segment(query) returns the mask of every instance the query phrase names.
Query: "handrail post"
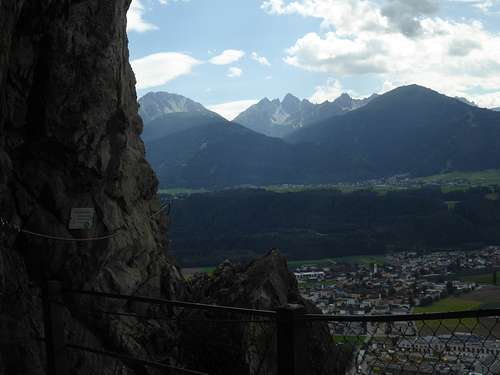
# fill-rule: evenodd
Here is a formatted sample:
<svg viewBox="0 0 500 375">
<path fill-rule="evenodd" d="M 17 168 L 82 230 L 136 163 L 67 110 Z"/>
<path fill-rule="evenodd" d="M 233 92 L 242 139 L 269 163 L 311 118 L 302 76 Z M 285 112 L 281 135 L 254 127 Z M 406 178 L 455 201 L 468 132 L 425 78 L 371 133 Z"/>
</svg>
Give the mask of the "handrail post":
<svg viewBox="0 0 500 375">
<path fill-rule="evenodd" d="M 58 302 L 62 292 L 61 284 L 57 281 L 47 281 L 42 287 L 44 327 L 46 345 L 47 363 L 48 375 L 69 375 L 66 353 L 64 325 L 64 309 Z"/>
<path fill-rule="evenodd" d="M 306 358 L 307 354 L 306 347 L 306 332 L 305 309 L 302 305 L 289 304 L 277 309 L 277 359 L 278 375 L 302 375 L 306 373 Z"/>
</svg>

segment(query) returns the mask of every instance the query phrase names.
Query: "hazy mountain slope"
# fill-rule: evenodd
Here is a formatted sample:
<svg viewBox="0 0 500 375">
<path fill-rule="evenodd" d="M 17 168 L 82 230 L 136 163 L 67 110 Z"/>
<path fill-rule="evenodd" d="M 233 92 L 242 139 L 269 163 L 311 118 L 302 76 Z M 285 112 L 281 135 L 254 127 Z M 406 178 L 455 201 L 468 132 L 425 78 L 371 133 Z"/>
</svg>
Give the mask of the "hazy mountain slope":
<svg viewBox="0 0 500 375">
<path fill-rule="evenodd" d="M 204 125 L 225 122 L 226 120 L 217 115 L 195 112 L 180 112 L 176 113 L 169 113 L 155 119 L 143 125 L 145 126 L 142 135 L 142 139 L 147 143 L 160 139 L 171 134 L 191 128 Z"/>
<path fill-rule="evenodd" d="M 207 109 L 201 104 L 180 95 L 163 92 L 151 92 L 139 99 L 140 109 L 140 114 L 144 123 L 142 138 L 145 142 L 150 142 L 161 138 L 173 133 L 194 127 L 209 124 L 218 123 L 225 120 L 218 114 Z"/>
<path fill-rule="evenodd" d="M 164 92 L 149 92 L 138 100 L 140 106 L 139 113 L 145 124 L 166 114 L 182 112 L 199 113 L 218 116 L 217 114 L 207 109 L 201 104 L 194 101 L 181 95 Z"/>
<path fill-rule="evenodd" d="M 284 183 L 298 174 L 294 164 L 294 147 L 278 139 L 265 136 L 237 124 L 227 122 L 204 125 L 170 135 L 147 145 L 147 156 L 158 176 L 161 187 L 176 186 L 197 187 L 212 186 L 222 187 L 244 184 L 255 184 Z"/>
<path fill-rule="evenodd" d="M 357 110 L 296 131 L 286 139 L 291 142 L 309 142 L 324 150 L 324 157 L 331 160 L 353 171 L 358 178 L 390 175 L 400 173 L 410 173 L 416 175 L 432 174 L 452 170 L 477 170 L 499 167 L 500 161 L 500 114 L 468 105 L 456 99 L 450 98 L 428 89 L 414 85 L 399 88 L 377 98 L 364 107 Z"/>
<path fill-rule="evenodd" d="M 492 108 L 493 111 L 500 111 L 500 107 L 495 107 L 497 108 Z"/>
</svg>

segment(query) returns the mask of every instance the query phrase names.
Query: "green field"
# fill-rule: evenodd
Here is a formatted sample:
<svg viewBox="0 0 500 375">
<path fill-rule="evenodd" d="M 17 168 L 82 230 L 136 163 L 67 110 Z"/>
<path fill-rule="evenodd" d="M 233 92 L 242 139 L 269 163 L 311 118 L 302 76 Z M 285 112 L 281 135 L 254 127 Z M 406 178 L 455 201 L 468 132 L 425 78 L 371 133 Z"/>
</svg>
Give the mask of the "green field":
<svg viewBox="0 0 500 375">
<path fill-rule="evenodd" d="M 189 195 L 197 193 L 206 193 L 210 191 L 203 189 L 178 188 L 172 188 L 168 189 L 159 189 L 158 194 L 168 195 L 175 196 L 185 195 Z"/>
<path fill-rule="evenodd" d="M 438 301 L 433 304 L 429 306 L 421 307 L 416 307 L 414 310 L 415 313 L 423 313 L 446 312 L 451 312 L 480 309 L 482 302 L 475 300 L 470 300 L 459 297 L 449 297 L 442 300 Z"/>
<path fill-rule="evenodd" d="M 487 273 L 479 274 L 467 275 L 461 276 L 460 279 L 464 281 L 473 282 L 480 284 L 488 284 L 493 285 L 494 279 L 493 281 L 493 276 L 491 272 Z M 498 281 L 498 277 L 497 280 L 497 285 L 499 284 Z"/>
<path fill-rule="evenodd" d="M 443 192 L 447 192 L 459 190 L 466 190 L 472 187 L 479 187 L 496 186 L 500 185 L 500 170 L 485 170 L 476 172 L 457 172 L 447 173 L 411 179 L 407 186 L 387 185 L 383 184 L 373 185 L 357 186 L 343 183 L 310 185 L 294 185 L 290 184 L 261 186 L 247 186 L 247 188 L 263 189 L 274 192 L 281 193 L 286 193 L 301 192 L 315 190 L 339 190 L 345 193 L 350 193 L 361 190 L 369 190 L 374 191 L 382 195 L 390 191 L 398 191 L 410 189 L 416 189 L 427 184 L 434 184 L 441 185 Z M 211 191 L 204 189 L 196 189 L 179 187 L 175 188 L 160 189 L 158 194 L 163 194 L 177 196 L 188 195 L 198 193 L 206 193 Z M 488 199 L 497 200 L 500 198 L 495 192 L 487 196 Z"/>
<path fill-rule="evenodd" d="M 325 267 L 327 267 L 331 266 L 333 261 L 334 261 L 334 258 L 324 258 L 326 259 L 312 260 L 302 260 L 288 261 L 288 266 L 290 269 L 294 269 L 303 266 Z"/>
<path fill-rule="evenodd" d="M 450 297 L 439 301 L 429 306 L 421 307 L 417 307 L 413 310 L 416 313 L 454 312 L 460 311 L 475 310 L 480 309 L 482 304 L 480 301 L 463 299 L 463 298 Z M 435 321 L 417 322 L 417 328 L 423 332 L 428 330 L 434 332 L 440 330 L 445 331 L 465 331 L 472 330 L 477 324 L 477 320 L 473 318 L 467 318 L 465 319 L 450 319 L 442 321 L 439 320 Z"/>
<path fill-rule="evenodd" d="M 335 344 L 342 345 L 348 344 L 349 345 L 359 345 L 363 344 L 366 340 L 366 336 L 348 336 L 334 335 L 333 338 Z"/>
<path fill-rule="evenodd" d="M 500 288 L 493 286 L 484 286 L 484 287 L 457 297 L 449 297 L 436 302 L 429 306 L 421 307 L 417 307 L 412 311 L 415 313 L 455 312 L 460 311 L 500 308 Z M 444 333 L 449 333 L 450 331 L 467 332 L 473 331 L 477 333 L 483 334 L 488 331 L 488 327 L 491 327 L 495 336 L 500 338 L 500 327 L 497 327 L 494 319 L 480 318 L 480 325 L 477 318 L 467 318 L 462 320 L 452 319 L 441 321 L 427 321 L 424 323 L 420 322 L 416 324 L 422 332 L 427 333 L 437 332 Z"/>
<path fill-rule="evenodd" d="M 430 176 L 415 179 L 416 182 L 427 183 L 432 183 L 442 185 L 443 192 L 446 192 L 458 190 L 466 190 L 472 187 L 481 187 L 496 186 L 500 185 L 500 170 L 484 170 L 486 171 L 470 172 L 455 172 Z M 490 194 L 487 199 L 498 200 L 498 195 L 496 194 Z"/>
</svg>

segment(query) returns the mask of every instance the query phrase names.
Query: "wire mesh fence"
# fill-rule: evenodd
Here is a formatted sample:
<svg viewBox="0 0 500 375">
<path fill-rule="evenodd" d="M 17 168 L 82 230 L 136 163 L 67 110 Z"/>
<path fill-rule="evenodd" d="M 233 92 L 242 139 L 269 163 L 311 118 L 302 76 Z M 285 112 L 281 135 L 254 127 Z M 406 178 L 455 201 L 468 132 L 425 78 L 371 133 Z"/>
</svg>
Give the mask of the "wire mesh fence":
<svg viewBox="0 0 500 375">
<path fill-rule="evenodd" d="M 448 314 L 436 314 L 395 317 L 364 317 L 355 321 L 345 320 L 337 321 L 334 317 L 328 324 L 336 349 L 351 354 L 350 363 L 345 373 L 354 374 L 442 374 L 490 375 L 500 374 L 500 323 L 499 312 L 488 313 L 479 311 Z M 312 325 L 319 323 L 314 321 Z"/>
<path fill-rule="evenodd" d="M 157 345 L 163 350 L 144 351 L 140 353 L 120 352 L 105 347 L 95 348 L 75 341 L 62 342 L 55 317 L 62 315 L 57 310 L 65 307 L 59 300 L 51 299 L 47 316 L 51 319 L 44 332 L 53 334 L 44 341 L 53 349 L 54 364 L 61 359 L 59 348 L 76 351 L 88 357 L 99 356 L 110 358 L 117 361 L 110 375 L 134 373 L 137 368 L 149 369 L 140 373 L 216 375 L 238 374 L 247 375 L 313 375 L 362 374 L 438 374 L 491 375 L 500 374 L 500 310 L 485 310 L 429 314 L 337 316 L 305 313 L 305 307 L 298 305 L 289 305 L 275 311 L 247 309 L 141 297 L 82 291 L 65 291 L 69 293 L 78 293 L 102 299 L 119 299 L 150 307 L 143 309 L 109 310 L 93 308 L 78 312 L 99 319 L 112 317 L 160 328 L 149 340 L 165 340 L 166 345 Z M 48 362 L 49 374 L 54 365 Z M 56 371 L 54 375 L 67 375 Z"/>
<path fill-rule="evenodd" d="M 66 347 L 73 351 L 83 352 L 92 360 L 99 356 L 114 358 L 129 367 L 135 368 L 140 367 L 148 370 L 162 370 L 158 373 L 175 374 L 191 374 L 212 375 L 234 373 L 257 375 L 270 375 L 276 373 L 276 329 L 275 312 L 174 301 L 134 296 L 123 296 L 104 293 L 77 291 L 65 291 L 70 294 L 82 294 L 102 299 L 123 299 L 146 308 L 130 309 L 120 311 L 95 308 L 79 309 L 78 314 L 89 316 L 94 320 L 105 319 L 125 319 L 128 323 L 159 328 L 150 339 L 162 342 L 162 349 L 134 355 L 106 348 L 93 348 L 77 342 L 67 342 Z M 52 303 L 62 307 L 58 301 L 52 300 Z M 118 374 L 123 371 L 122 367 L 117 367 Z M 144 346 L 154 346 L 152 342 Z"/>
</svg>

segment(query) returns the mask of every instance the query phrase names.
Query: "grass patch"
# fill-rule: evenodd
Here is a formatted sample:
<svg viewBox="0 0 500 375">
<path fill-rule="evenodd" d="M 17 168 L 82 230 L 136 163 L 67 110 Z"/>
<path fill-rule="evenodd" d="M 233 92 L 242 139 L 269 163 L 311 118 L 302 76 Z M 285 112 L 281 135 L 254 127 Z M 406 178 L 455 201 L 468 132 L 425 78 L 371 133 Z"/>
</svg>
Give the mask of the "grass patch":
<svg viewBox="0 0 500 375">
<path fill-rule="evenodd" d="M 453 190 L 462 190 L 467 189 L 473 186 L 485 186 L 500 185 L 500 170 L 497 169 L 493 170 L 488 170 L 473 172 L 455 172 L 430 176 L 419 178 L 415 180 L 428 183 L 445 184 L 452 184 L 456 186 L 447 186 L 444 190 L 450 191 Z"/>
<path fill-rule="evenodd" d="M 480 309 L 482 305 L 482 302 L 475 300 L 469 300 L 458 297 L 449 297 L 436 302 L 429 306 L 421 307 L 416 307 L 414 310 L 415 313 L 425 313 L 448 312 L 455 312 Z M 451 319 L 440 321 L 433 321 L 417 322 L 417 326 L 419 331 L 428 333 L 442 331 L 442 333 L 448 333 L 451 331 L 461 331 L 470 332 L 477 324 L 477 320 L 473 318 L 467 318 L 465 319 Z M 428 330 L 431 332 L 426 332 Z"/>
<path fill-rule="evenodd" d="M 423 313 L 446 312 L 452 312 L 470 310 L 474 310 L 480 308 L 482 302 L 474 300 L 469 300 L 458 297 L 449 297 L 436 302 L 429 306 L 421 306 L 414 309 L 415 313 Z"/>
<path fill-rule="evenodd" d="M 183 195 L 189 195 L 197 193 L 205 193 L 209 192 L 208 190 L 204 189 L 200 189 L 180 188 L 171 188 L 167 189 L 160 189 L 157 194 L 164 195 L 178 196 Z"/>
<path fill-rule="evenodd" d="M 470 282 L 474 282 L 480 284 L 488 284 L 493 285 L 493 281 L 494 282 L 492 273 L 483 273 L 485 274 L 466 275 L 460 278 L 461 280 Z"/>
<path fill-rule="evenodd" d="M 344 344 L 353 345 L 361 345 L 365 342 L 366 338 L 365 336 L 344 336 L 334 335 L 333 338 L 334 343 L 340 345 L 346 345 Z"/>
<path fill-rule="evenodd" d="M 302 260 L 288 261 L 288 267 L 291 269 L 295 269 L 304 266 L 323 267 L 327 267 L 331 266 L 333 261 L 336 259 L 332 258 L 324 258 L 326 259 L 312 260 Z"/>
</svg>

